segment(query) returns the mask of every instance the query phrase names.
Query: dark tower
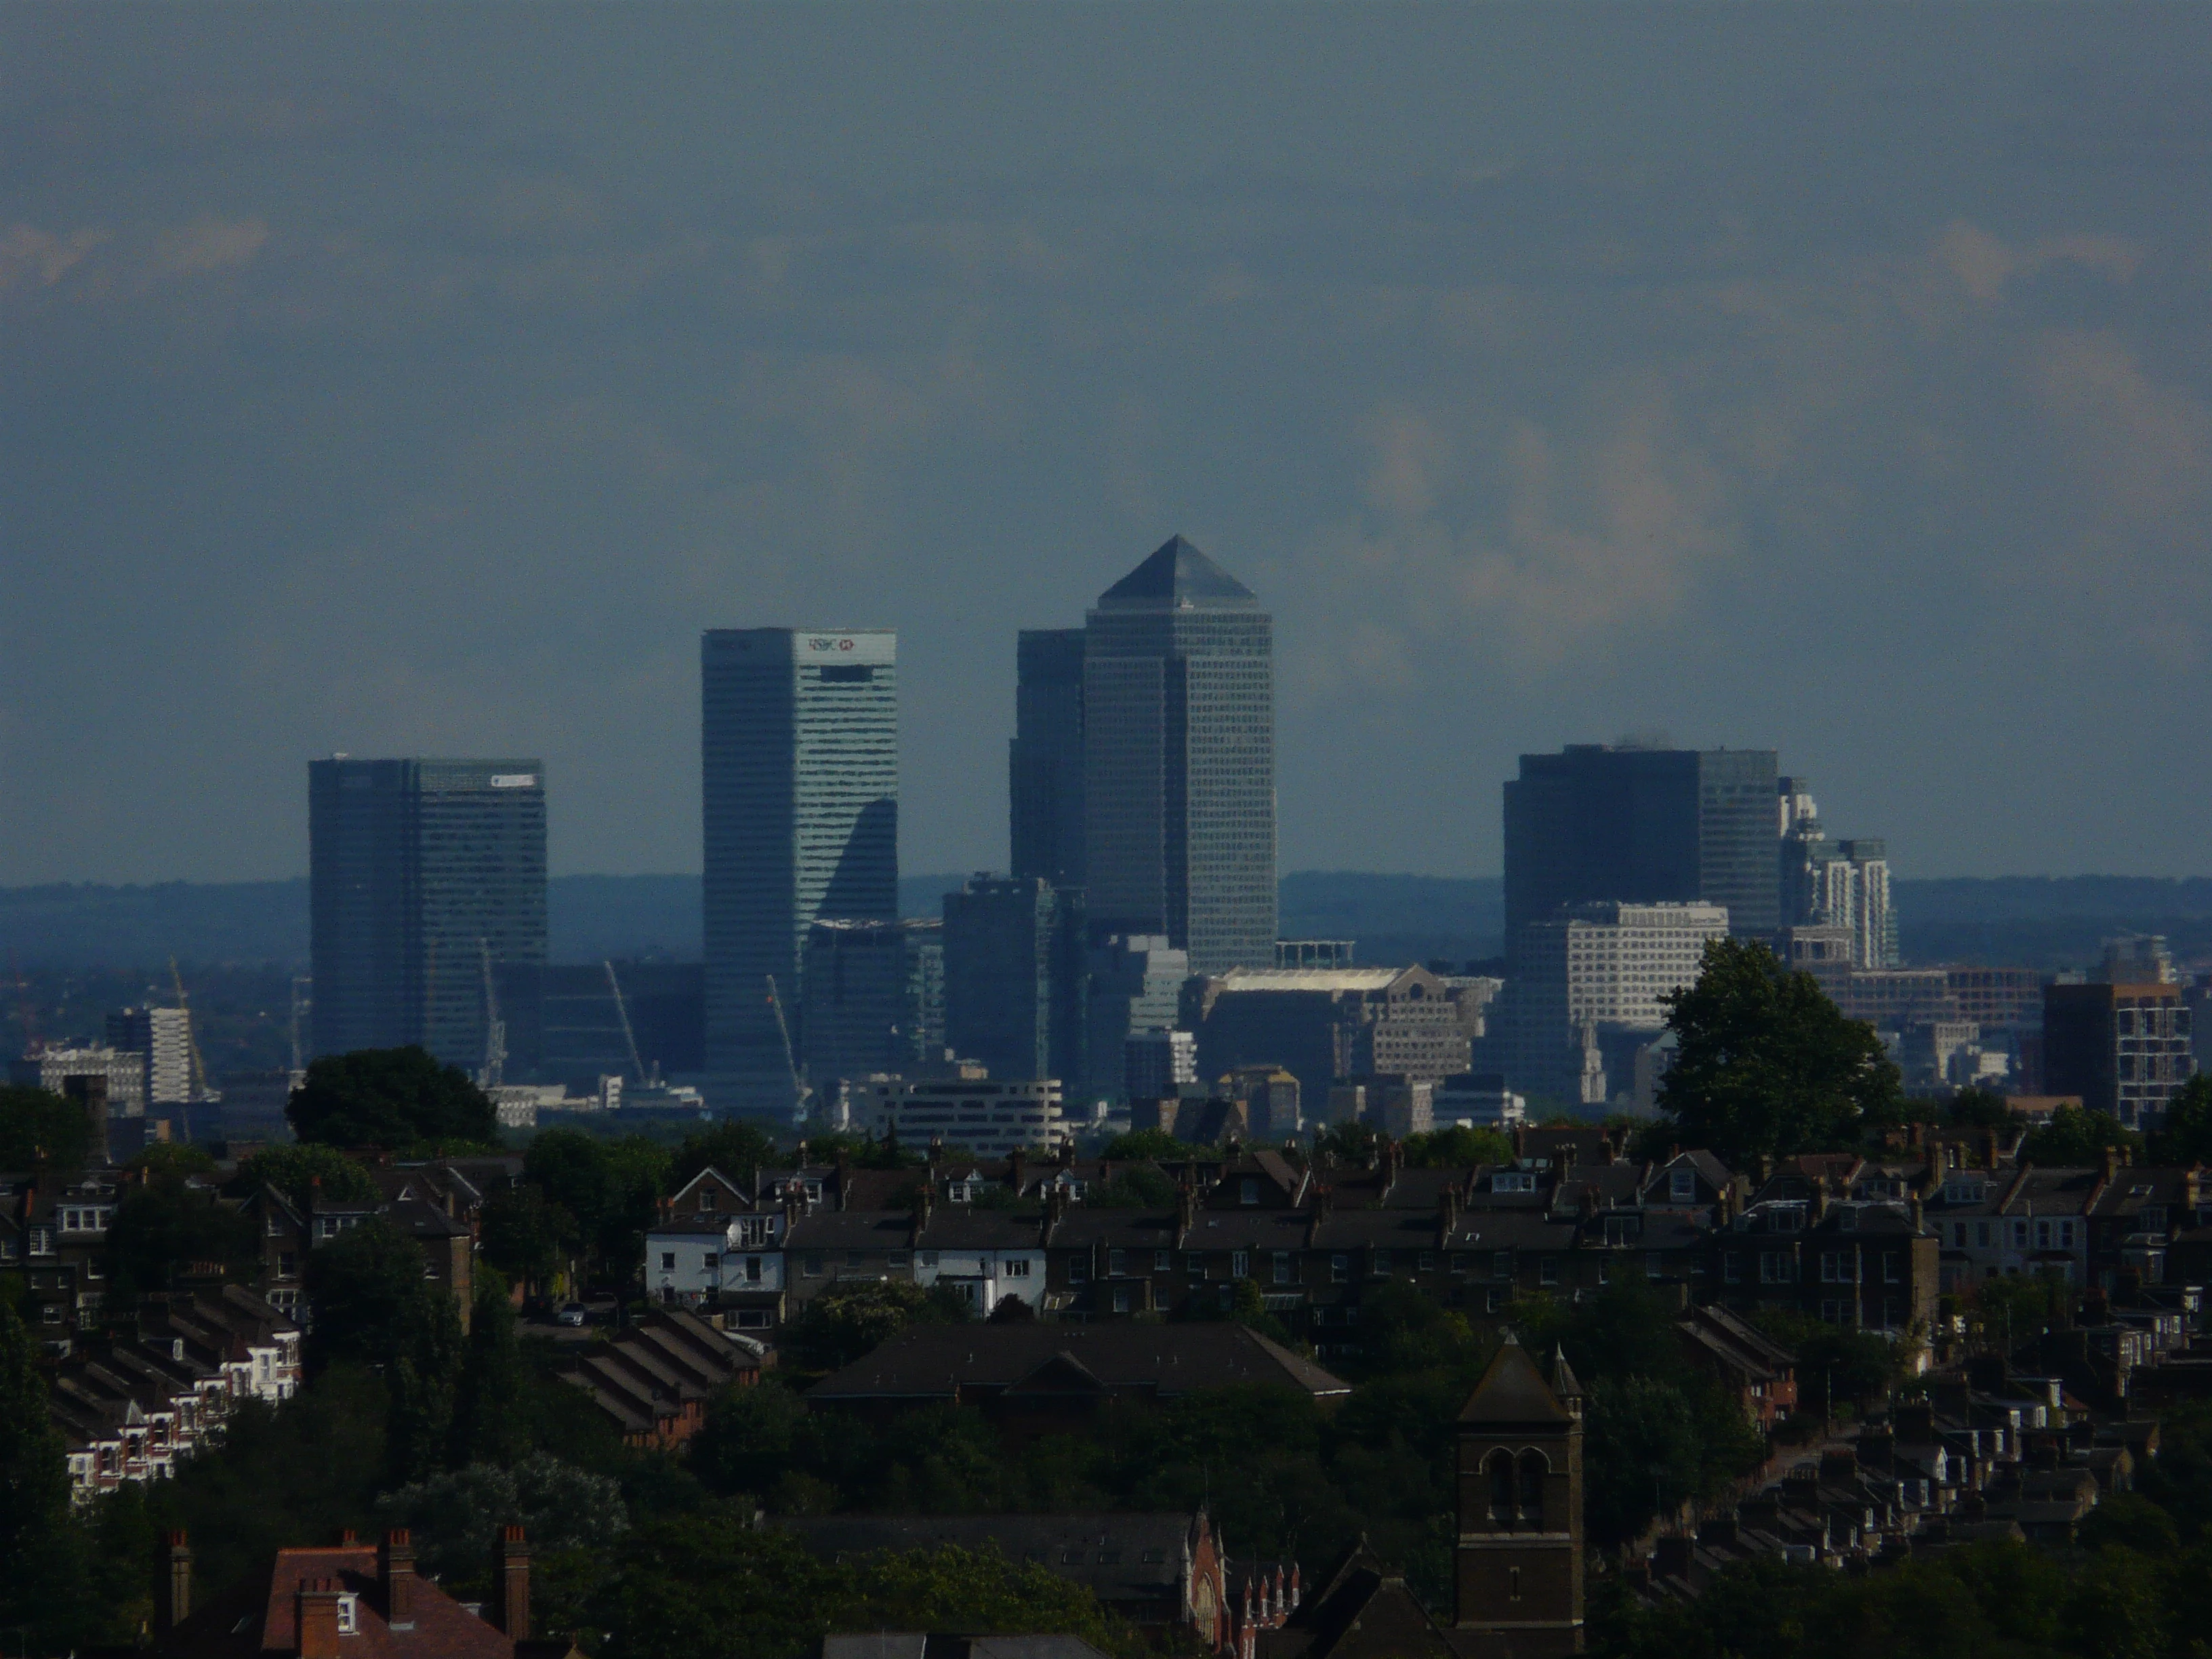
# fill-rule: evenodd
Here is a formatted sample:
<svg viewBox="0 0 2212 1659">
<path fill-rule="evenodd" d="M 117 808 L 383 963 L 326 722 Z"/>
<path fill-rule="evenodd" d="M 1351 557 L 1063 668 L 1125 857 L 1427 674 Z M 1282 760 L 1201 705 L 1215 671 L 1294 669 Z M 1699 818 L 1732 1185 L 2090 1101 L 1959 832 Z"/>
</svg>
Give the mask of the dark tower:
<svg viewBox="0 0 2212 1659">
<path fill-rule="evenodd" d="M 1584 1641 L 1582 1391 L 1562 1353 L 1554 1355 L 1550 1382 L 1510 1333 L 1457 1419 L 1459 1528 L 1455 1562 L 1455 1644 L 1463 1654 L 1542 1659 L 1581 1652 Z"/>
</svg>

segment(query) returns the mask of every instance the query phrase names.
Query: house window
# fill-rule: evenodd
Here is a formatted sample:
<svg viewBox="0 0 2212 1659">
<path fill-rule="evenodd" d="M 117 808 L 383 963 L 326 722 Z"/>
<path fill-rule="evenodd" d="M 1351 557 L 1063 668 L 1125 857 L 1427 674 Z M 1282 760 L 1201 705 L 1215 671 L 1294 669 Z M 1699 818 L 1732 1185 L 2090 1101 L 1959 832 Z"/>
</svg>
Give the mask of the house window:
<svg viewBox="0 0 2212 1659">
<path fill-rule="evenodd" d="M 715 1270 L 718 1264 L 717 1252 L 710 1250 L 703 1253 L 702 1266 L 702 1272 L 712 1273 Z"/>
<path fill-rule="evenodd" d="M 1504 1290 L 1493 1286 L 1486 1291 L 1486 1308 L 1487 1312 L 1494 1314 L 1501 1311 L 1505 1304 L 1506 1293 Z"/>
<path fill-rule="evenodd" d="M 1340 1253 L 1332 1255 L 1330 1261 L 1332 1282 L 1341 1283 L 1347 1281 L 1349 1268 L 1349 1255 Z"/>
<path fill-rule="evenodd" d="M 1492 1278 L 1509 1280 L 1512 1276 L 1513 1267 L 1512 1255 L 1510 1250 L 1500 1250 L 1493 1253 Z"/>
<path fill-rule="evenodd" d="M 1437 1256 L 1436 1252 L 1421 1252 L 1419 1258 L 1419 1269 L 1424 1273 L 1435 1272 L 1437 1265 Z"/>
<path fill-rule="evenodd" d="M 1115 1286 L 1112 1294 L 1113 1311 L 1118 1314 L 1125 1314 L 1131 1311 L 1132 1303 L 1131 1289 L 1127 1285 Z"/>
<path fill-rule="evenodd" d="M 1030 1259 L 1025 1257 L 1010 1258 L 1003 1263 L 1004 1276 L 1010 1278 L 1027 1278 L 1030 1275 L 1031 1265 Z"/>
<path fill-rule="evenodd" d="M 1240 1182 L 1239 1197 L 1241 1205 L 1255 1206 L 1260 1202 L 1260 1183 L 1256 1178 L 1244 1178 Z"/>
<path fill-rule="evenodd" d="M 1899 1255 L 1893 1252 L 1885 1252 L 1882 1257 L 1882 1272 L 1884 1283 L 1893 1284 L 1901 1282 L 1901 1262 Z"/>
<path fill-rule="evenodd" d="M 1727 1284 L 1740 1284 L 1742 1280 L 1741 1258 L 1733 1251 L 1723 1255 L 1722 1262 L 1723 1279 Z"/>
<path fill-rule="evenodd" d="M 1249 1251 L 1238 1250 L 1232 1253 L 1231 1264 L 1231 1277 L 1241 1279 L 1250 1277 L 1250 1262 Z"/>
<path fill-rule="evenodd" d="M 1454 1273 L 1465 1273 L 1470 1269 L 1470 1259 L 1467 1252 L 1455 1252 L 1451 1255 L 1450 1264 L 1450 1271 Z"/>
<path fill-rule="evenodd" d="M 1532 1171 L 1498 1171 L 1491 1177 L 1491 1189 L 1494 1194 L 1505 1193 L 1533 1193 L 1535 1189 L 1535 1176 Z"/>
<path fill-rule="evenodd" d="M 763 1261 L 759 1255 L 751 1255 L 745 1258 L 744 1274 L 747 1283 L 757 1284 L 763 1280 Z"/>
<path fill-rule="evenodd" d="M 278 1258 L 278 1276 L 283 1277 L 294 1277 L 298 1273 L 296 1253 L 288 1251 L 280 1253 Z"/>
<path fill-rule="evenodd" d="M 337 1626 L 338 1633 L 344 1635 L 356 1634 L 358 1629 L 356 1597 L 350 1594 L 342 1594 L 337 1599 Z"/>
<path fill-rule="evenodd" d="M 676 1267 L 676 1254 L 673 1250 L 662 1252 L 660 1258 L 660 1269 L 665 1272 L 673 1272 Z"/>
<path fill-rule="evenodd" d="M 1386 1278 L 1390 1277 L 1393 1270 L 1393 1253 L 1387 1249 L 1377 1249 L 1373 1251 L 1371 1270 L 1374 1276 Z"/>
<path fill-rule="evenodd" d="M 718 1197 L 716 1189 L 710 1185 L 701 1188 L 699 1198 L 700 1207 L 706 1209 L 713 1209 L 718 1206 Z"/>
<path fill-rule="evenodd" d="M 2024 1220 L 2014 1220 L 2013 1226 L 2013 1243 L 2015 1249 L 2025 1249 L 2027 1245 L 2027 1223 Z"/>
<path fill-rule="evenodd" d="M 824 1270 L 824 1253 L 820 1251 L 805 1252 L 803 1257 L 803 1274 L 806 1277 L 820 1277 Z"/>
<path fill-rule="evenodd" d="M 1694 1170 L 1685 1168 L 1674 1170 L 1670 1176 L 1670 1196 L 1674 1202 L 1692 1202 L 1696 1196 L 1696 1176 Z"/>
<path fill-rule="evenodd" d="M 1610 1261 L 1601 1255 L 1596 1261 L 1596 1273 L 1597 1281 L 1601 1286 L 1610 1283 Z"/>
<path fill-rule="evenodd" d="M 1188 1252 L 1186 1255 L 1185 1267 L 1188 1277 L 1202 1279 L 1205 1275 L 1204 1255 L 1199 1252 Z"/>
<path fill-rule="evenodd" d="M 272 1212 L 267 1218 L 265 1223 L 265 1235 L 271 1237 L 281 1237 L 283 1231 L 283 1221 L 280 1216 Z"/>
<path fill-rule="evenodd" d="M 1794 1279 L 1793 1259 L 1787 1252 L 1761 1252 L 1759 1258 L 1759 1282 L 1763 1284 L 1787 1284 Z"/>
<path fill-rule="evenodd" d="M 1540 1285 L 1555 1286 L 1559 1283 L 1559 1260 L 1554 1256 L 1545 1256 L 1540 1261 L 1539 1279 Z"/>
<path fill-rule="evenodd" d="M 2052 1229 L 2050 1221 L 2045 1219 L 2035 1222 L 2035 1236 L 2036 1248 L 2039 1249 L 2049 1249 L 2052 1243 Z"/>
<path fill-rule="evenodd" d="M 1976 1224 L 1976 1242 L 1978 1248 L 1986 1249 L 1990 1247 L 1992 1243 L 1991 1231 L 1991 1224 L 1986 1221 L 1980 1221 Z"/>
<path fill-rule="evenodd" d="M 919 1253 L 919 1262 L 921 1267 L 927 1269 L 935 1269 L 939 1264 L 939 1253 L 935 1251 L 923 1251 Z"/>
<path fill-rule="evenodd" d="M 1086 1284 L 1090 1278 L 1090 1264 L 1087 1259 L 1079 1255 L 1070 1257 L 1068 1261 L 1068 1281 L 1073 1285 Z"/>
<path fill-rule="evenodd" d="M 1108 1270 L 1109 1276 L 1117 1277 L 1124 1275 L 1127 1271 L 1127 1253 L 1125 1249 L 1113 1249 L 1109 1251 Z"/>
<path fill-rule="evenodd" d="M 1286 1285 L 1292 1282 L 1292 1258 L 1289 1252 L 1277 1251 L 1273 1255 L 1273 1281 L 1278 1285 Z"/>
<path fill-rule="evenodd" d="M 1153 1271 L 1158 1273 L 1167 1273 L 1172 1271 L 1171 1252 L 1161 1250 L 1154 1253 Z"/>
</svg>

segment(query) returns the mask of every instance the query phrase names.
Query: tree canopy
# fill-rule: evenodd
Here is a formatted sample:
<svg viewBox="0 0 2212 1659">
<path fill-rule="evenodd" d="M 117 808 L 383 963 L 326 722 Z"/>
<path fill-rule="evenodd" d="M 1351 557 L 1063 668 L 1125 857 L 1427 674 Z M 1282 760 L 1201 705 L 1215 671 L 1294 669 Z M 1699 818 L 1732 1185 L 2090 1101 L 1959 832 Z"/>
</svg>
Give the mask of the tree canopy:
<svg viewBox="0 0 2212 1659">
<path fill-rule="evenodd" d="M 1708 942 L 1697 982 L 1666 997 L 1678 1048 L 1659 1091 L 1663 1132 L 1684 1145 L 1709 1147 L 1725 1160 L 1736 1163 L 1761 1154 L 1788 1155 L 1846 1141 L 1863 1126 L 1895 1121 L 1902 1103 L 1900 1077 L 1869 1024 L 1846 1018 L 1809 975 L 1789 970 L 1762 942 L 1725 938 Z"/>
<path fill-rule="evenodd" d="M 711 1166 L 732 1181 L 748 1179 L 755 1170 L 774 1166 L 782 1161 L 774 1138 L 755 1124 L 725 1117 L 707 1128 L 688 1134 L 673 1155 L 667 1175 L 671 1190 L 679 1188 L 703 1170 Z"/>
<path fill-rule="evenodd" d="M 2142 1139 L 2123 1127 L 2110 1114 L 2067 1104 L 2057 1107 L 2048 1121 L 2024 1135 L 2016 1152 L 2020 1159 L 2040 1167 L 2087 1166 L 2099 1164 L 2108 1147 L 2133 1155 L 2141 1150 Z"/>
<path fill-rule="evenodd" d="M 27 1171 L 43 1164 L 52 1170 L 69 1170 L 82 1168 L 92 1152 L 93 1125 L 82 1105 L 40 1088 L 0 1087 L 0 1168 Z"/>
<path fill-rule="evenodd" d="M 371 1147 L 393 1151 L 422 1144 L 497 1145 L 497 1115 L 489 1099 L 459 1068 L 441 1064 L 419 1045 L 396 1048 L 361 1050 L 316 1059 L 288 1105 L 286 1113 L 300 1140 L 343 1147 Z"/>
<path fill-rule="evenodd" d="M 2169 1099 L 2160 1128 L 2152 1138 L 2149 1155 L 2154 1162 L 2162 1164 L 2184 1166 L 2199 1163 L 2212 1164 L 2212 1075 L 2201 1073 L 2192 1078 Z"/>
<path fill-rule="evenodd" d="M 1515 1157 L 1512 1141 L 1500 1130 L 1455 1125 L 1429 1133 L 1408 1135 L 1402 1148 L 1407 1166 L 1416 1168 L 1468 1168 L 1478 1165 L 1513 1163 Z"/>
<path fill-rule="evenodd" d="M 324 1199 L 338 1203 L 369 1203 L 379 1199 L 380 1191 L 368 1168 L 337 1146 L 303 1141 L 266 1146 L 240 1163 L 229 1186 L 232 1192 L 246 1196 L 265 1185 L 276 1189 L 297 1204 L 305 1205 L 318 1185 Z"/>
<path fill-rule="evenodd" d="M 243 1278 L 258 1261 L 259 1243 L 252 1218 L 217 1201 L 213 1188 L 192 1184 L 184 1174 L 149 1174 L 141 1182 L 125 1188 L 109 1224 L 104 1247 L 110 1294 L 118 1306 L 130 1306 L 139 1295 L 168 1290 L 179 1273 L 202 1264 Z"/>
<path fill-rule="evenodd" d="M 779 1347 L 804 1369 L 833 1370 L 854 1362 L 908 1325 L 956 1322 L 969 1316 L 968 1309 L 953 1298 L 950 1288 L 926 1288 L 911 1283 L 894 1280 L 833 1287 L 809 1302 L 783 1328 Z"/>
</svg>

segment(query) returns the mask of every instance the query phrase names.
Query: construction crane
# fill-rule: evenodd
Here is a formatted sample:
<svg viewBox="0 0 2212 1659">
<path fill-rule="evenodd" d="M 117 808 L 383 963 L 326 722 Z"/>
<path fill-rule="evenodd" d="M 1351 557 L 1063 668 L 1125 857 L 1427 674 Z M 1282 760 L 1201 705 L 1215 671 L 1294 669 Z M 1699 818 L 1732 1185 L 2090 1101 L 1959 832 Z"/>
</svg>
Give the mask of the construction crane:
<svg viewBox="0 0 2212 1659">
<path fill-rule="evenodd" d="M 611 960 L 603 960 L 603 965 L 626 1045 L 631 1067 L 639 1083 L 642 1085 L 647 1080 L 614 965 Z"/>
<path fill-rule="evenodd" d="M 478 1086 L 489 1090 L 501 1086 L 506 1054 L 505 1028 L 498 1000 L 493 963 L 488 939 L 480 936 L 479 942 L 485 1010 L 485 1029 L 483 1058 Z"/>
<path fill-rule="evenodd" d="M 773 975 L 766 977 L 768 996 L 781 1039 L 793 1094 L 793 1106 L 796 1117 L 801 1121 L 805 1118 L 810 1091 L 801 1077 L 796 1060 L 786 1015 Z"/>
<path fill-rule="evenodd" d="M 43 1052 L 43 1045 L 38 1035 L 38 1011 L 31 984 L 10 953 L 10 970 L 16 995 L 18 1020 L 22 1028 L 25 1058 L 34 1058 Z"/>
<path fill-rule="evenodd" d="M 309 1006 L 302 995 L 303 988 L 312 988 L 312 978 L 306 976 L 294 976 L 290 983 L 289 1036 L 292 1072 L 296 1075 L 304 1070 L 301 1018 L 304 1006 Z"/>
<path fill-rule="evenodd" d="M 177 1007 L 185 1015 L 184 1023 L 188 1062 L 188 1101 L 196 1103 L 208 1099 L 208 1089 L 206 1073 L 190 1013 L 187 995 L 174 955 L 168 958 Z"/>
</svg>

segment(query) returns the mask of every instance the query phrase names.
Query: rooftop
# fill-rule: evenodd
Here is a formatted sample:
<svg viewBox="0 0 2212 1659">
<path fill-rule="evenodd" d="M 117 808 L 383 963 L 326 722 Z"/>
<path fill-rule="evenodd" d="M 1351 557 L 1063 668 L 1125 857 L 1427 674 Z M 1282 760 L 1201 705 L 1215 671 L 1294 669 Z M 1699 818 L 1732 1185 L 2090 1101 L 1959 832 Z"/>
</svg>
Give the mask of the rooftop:
<svg viewBox="0 0 2212 1659">
<path fill-rule="evenodd" d="M 1100 610 L 1148 610 L 1160 608 L 1253 609 L 1258 605 L 1257 597 L 1183 537 L 1176 534 L 1099 597 Z"/>
</svg>

